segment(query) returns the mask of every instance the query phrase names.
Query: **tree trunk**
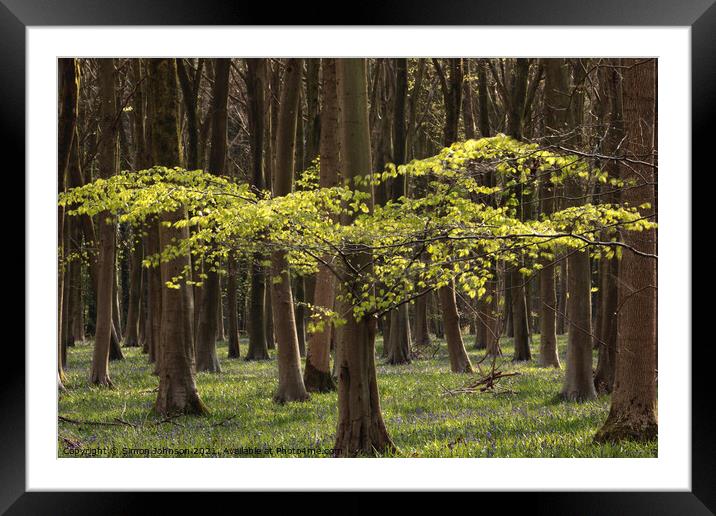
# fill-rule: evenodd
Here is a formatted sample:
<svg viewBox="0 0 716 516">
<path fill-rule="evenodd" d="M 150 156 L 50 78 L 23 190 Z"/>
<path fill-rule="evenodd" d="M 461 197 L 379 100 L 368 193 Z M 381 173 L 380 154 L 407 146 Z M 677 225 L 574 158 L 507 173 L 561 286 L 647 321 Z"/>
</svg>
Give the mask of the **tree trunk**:
<svg viewBox="0 0 716 516">
<path fill-rule="evenodd" d="M 565 254 L 559 258 L 560 264 L 559 272 L 557 305 L 558 309 L 557 318 L 557 326 L 556 330 L 558 335 L 564 335 L 566 332 L 567 306 L 567 288 L 568 266 Z"/>
<path fill-rule="evenodd" d="M 322 60 L 323 76 L 323 109 L 321 113 L 321 125 L 323 129 L 320 134 L 320 164 L 319 187 L 337 186 L 338 178 L 340 140 L 338 132 L 338 104 L 336 78 L 335 59 L 327 58 Z M 333 332 L 333 324 L 324 324 L 322 330 L 313 332 L 308 341 L 304 381 L 306 389 L 310 392 L 326 392 L 335 390 L 336 386 L 331 374 L 330 359 L 330 349 Z M 317 306 L 332 310 L 334 306 L 335 298 L 336 279 L 332 271 L 320 263 L 316 277 L 313 303 Z"/>
<path fill-rule="evenodd" d="M 428 325 L 428 300 L 429 294 L 424 294 L 416 299 L 415 304 L 415 322 L 414 343 L 416 347 L 425 346 L 429 346 L 431 342 Z"/>
<path fill-rule="evenodd" d="M 562 395 L 565 399 L 579 401 L 589 400 L 596 397 L 593 379 L 592 360 L 591 268 L 588 248 L 570 251 L 567 258 L 569 272 L 567 287 L 569 295 L 567 301 L 568 321 L 568 337 L 565 378 Z M 584 104 L 584 94 L 581 82 L 582 66 L 575 66 L 573 89 L 569 91 L 566 79 L 566 67 L 563 67 L 564 72 L 555 77 L 555 89 L 570 96 L 571 117 L 568 126 L 574 133 L 572 139 L 574 145 L 580 145 Z M 583 204 L 587 193 L 582 180 L 577 177 L 570 177 L 565 180 L 565 190 L 568 206 L 575 206 Z"/>
<path fill-rule="evenodd" d="M 556 336 L 557 302 L 554 261 L 551 256 L 542 261 L 543 268 L 539 271 L 540 293 L 540 352 L 539 365 L 543 367 L 560 367 Z M 564 83 L 562 79 L 563 69 L 561 60 L 555 59 L 543 59 L 543 65 L 546 71 L 545 80 L 544 116 L 548 142 L 558 142 L 566 128 L 567 120 L 567 110 L 571 99 L 564 96 L 561 88 Z M 540 179 L 539 190 L 541 209 L 543 214 L 550 215 L 554 212 L 556 189 L 548 176 Z"/>
<path fill-rule="evenodd" d="M 555 284 L 554 265 L 551 263 L 545 263 L 539 274 L 541 310 L 540 317 L 540 350 L 539 365 L 543 367 L 550 367 L 561 368 L 558 354 L 556 330 L 556 312 L 557 306 Z"/>
<path fill-rule="evenodd" d="M 491 323 L 487 329 L 489 333 L 486 343 L 486 355 L 489 357 L 498 357 L 502 356 L 502 351 L 499 343 L 502 332 L 502 323 L 499 311 L 499 301 L 498 294 L 500 291 L 499 282 L 495 280 L 490 291 L 491 299 L 488 305 L 490 312 Z M 497 266 L 494 270 L 498 271 Z"/>
<path fill-rule="evenodd" d="M 481 138 L 491 136 L 489 117 L 489 102 L 487 80 L 487 59 L 480 59 L 478 67 L 478 124 Z"/>
<path fill-rule="evenodd" d="M 70 155 L 75 144 L 78 108 L 79 72 L 76 61 L 72 59 L 59 59 L 58 64 L 58 73 L 60 113 L 58 119 L 58 192 L 64 191 L 68 185 L 68 170 Z M 66 246 L 68 240 L 66 232 L 68 228 L 64 208 L 58 206 L 58 241 L 59 245 L 58 254 L 58 303 L 57 360 L 57 381 L 59 390 L 64 390 L 65 375 L 64 370 L 67 336 L 69 332 L 69 289 L 67 283 L 71 278 L 66 272 L 67 266 L 64 262 L 68 250 Z"/>
<path fill-rule="evenodd" d="M 459 317 L 454 289 L 454 281 L 449 285 L 438 289 L 438 295 L 441 305 L 443 328 L 450 358 L 451 370 L 458 373 L 472 372 L 472 367 L 466 352 L 462 338 Z M 462 59 L 449 59 L 450 74 L 446 78 L 439 60 L 434 59 L 433 63 L 439 76 L 446 111 L 443 135 L 443 145 L 448 147 L 458 139 L 458 125 L 460 116 L 462 85 L 463 80 Z"/>
<path fill-rule="evenodd" d="M 526 361 L 531 360 L 531 352 L 529 342 L 529 328 L 527 306 L 527 292 L 525 277 L 518 271 L 522 265 L 521 257 L 510 271 L 510 292 L 512 333 L 514 344 L 514 350 L 513 361 Z M 523 137 L 524 111 L 526 99 L 530 60 L 525 58 L 517 58 L 512 68 L 509 95 L 509 100 L 507 104 L 507 134 L 513 138 L 520 141 Z M 522 185 L 518 184 L 515 189 L 516 195 L 519 202 L 518 211 L 518 217 L 524 218 L 525 204 Z"/>
<path fill-rule="evenodd" d="M 463 100 L 462 104 L 463 116 L 464 132 L 466 140 L 474 139 L 476 137 L 475 126 L 475 122 L 473 114 L 473 108 L 472 91 L 470 73 L 470 59 L 465 59 L 464 62 L 465 71 L 468 78 L 463 83 Z"/>
<path fill-rule="evenodd" d="M 122 351 L 121 344 L 122 335 L 121 330 L 120 312 L 118 276 L 116 262 L 113 266 L 113 282 L 112 305 L 112 323 L 109 358 L 110 361 L 123 360 L 124 356 Z M 116 227 L 115 229 L 115 247 L 116 245 Z"/>
<path fill-rule="evenodd" d="M 82 264 L 80 260 L 75 260 L 70 265 L 70 320 L 69 329 L 70 335 L 68 341 L 68 345 L 74 346 L 77 341 L 83 342 L 85 338 L 84 328 L 83 313 Z M 72 224 L 74 235 L 73 237 L 76 243 L 81 241 L 81 230 L 77 220 Z"/>
<path fill-rule="evenodd" d="M 600 307 L 601 315 L 601 324 L 598 330 L 598 360 L 594 378 L 595 388 L 598 393 L 612 393 L 615 374 L 617 335 L 618 283 L 619 271 L 619 263 L 616 259 L 609 260 L 603 259 L 599 262 L 602 269 L 600 288 L 602 294 Z"/>
<path fill-rule="evenodd" d="M 264 156 L 265 108 L 266 110 L 265 93 L 268 88 L 266 59 L 247 59 L 247 67 L 246 78 L 248 105 L 247 109 L 248 113 L 252 170 L 251 181 L 252 186 L 258 191 L 263 191 L 266 187 L 264 167 Z M 266 292 L 265 283 L 265 274 L 260 262 L 265 258 L 260 254 L 255 254 L 251 266 L 251 288 L 250 288 L 248 333 L 249 341 L 246 360 L 263 360 L 269 358 L 266 332 L 265 301 Z"/>
<path fill-rule="evenodd" d="M 451 371 L 455 373 L 472 373 L 473 371 L 471 363 L 464 346 L 460 330 L 459 317 L 454 288 L 454 281 L 448 286 L 440 288 L 438 292 L 443 313 L 444 328 L 450 363 Z"/>
<path fill-rule="evenodd" d="M 309 397 L 303 382 L 292 292 L 286 252 L 282 250 L 272 251 L 271 262 L 272 281 L 271 287 L 274 330 L 277 338 L 279 379 L 278 389 L 274 397 L 275 401 L 282 403 L 292 401 L 304 401 Z M 273 192 L 275 196 L 285 196 L 292 192 L 295 157 L 296 130 L 299 94 L 302 66 L 302 59 L 288 59 L 286 63 L 285 80 L 281 93 L 281 99 L 277 130 L 275 172 L 273 184 Z"/>
<path fill-rule="evenodd" d="M 595 437 L 598 442 L 619 441 L 625 439 L 643 441 L 656 439 L 658 434 L 656 387 L 657 302 L 656 297 L 656 258 L 642 257 L 626 249 L 619 266 L 620 278 L 617 331 L 617 356 L 615 380 L 609 417 Z M 622 179 L 636 181 L 636 186 L 622 190 L 621 201 L 637 207 L 648 202 L 652 208 L 640 210 L 640 214 L 654 218 L 655 191 L 654 187 L 656 162 L 654 158 L 656 130 L 656 60 L 622 59 L 624 115 L 628 155 L 641 162 L 622 168 Z M 642 231 L 625 231 L 622 236 L 624 243 L 641 252 L 656 254 L 656 231 L 651 229 Z"/>
<path fill-rule="evenodd" d="M 137 240 L 131 253 L 130 281 L 129 282 L 129 297 L 127 319 L 125 337 L 125 347 L 135 347 L 139 346 L 139 322 L 140 300 L 140 294 L 142 287 L 142 252 L 141 241 Z"/>
<path fill-rule="evenodd" d="M 99 227 L 98 234 L 98 256 L 96 296 L 97 296 L 95 344 L 93 354 L 90 378 L 91 383 L 97 385 L 112 386 L 109 374 L 109 354 L 112 335 L 113 318 L 112 320 L 115 280 L 115 224 L 109 212 L 101 212 L 97 218 Z M 102 131 L 98 152 L 99 156 L 99 177 L 107 179 L 117 172 L 117 150 L 118 142 L 115 122 L 116 106 L 114 72 L 114 63 L 112 59 L 99 59 L 100 116 Z"/>
<path fill-rule="evenodd" d="M 199 317 L 196 342 L 196 365 L 197 371 L 220 372 L 221 370 L 216 350 L 216 341 L 218 333 L 218 315 L 221 299 L 220 280 L 214 264 L 205 263 L 205 273 L 207 277 L 203 282 L 200 313 Z M 214 82 L 212 90 L 211 148 L 209 162 L 209 172 L 216 175 L 222 175 L 225 171 L 227 140 L 227 111 L 230 65 L 232 60 L 224 58 L 214 60 Z"/>
<path fill-rule="evenodd" d="M 374 317 L 364 317 L 357 319 L 353 310 L 349 306 L 345 325 L 341 332 L 337 353 L 338 389 L 338 419 L 334 455 L 344 457 L 381 454 L 393 451 L 395 447 L 389 436 L 382 417 L 376 375 L 374 352 L 376 322 Z M 338 91 L 341 121 L 340 125 L 342 170 L 351 187 L 367 190 L 367 186 L 355 184 L 354 180 L 371 169 L 371 157 L 367 99 L 366 64 L 364 59 L 336 59 Z M 369 267 L 370 257 L 367 253 L 357 253 L 350 258 L 354 267 Z M 325 127 L 326 131 L 336 131 L 335 127 Z M 351 222 L 346 218 L 345 223 Z"/>
<path fill-rule="evenodd" d="M 182 92 L 182 98 L 184 105 L 187 118 L 187 154 L 186 159 L 188 170 L 194 170 L 200 168 L 199 163 L 198 116 L 197 109 L 204 59 L 198 59 L 196 71 L 188 67 L 180 57 L 177 62 L 178 77 Z M 190 75 L 190 71 L 195 73 Z"/>
<path fill-rule="evenodd" d="M 299 349 L 299 353 L 301 357 L 306 357 L 306 338 L 305 315 L 306 292 L 305 279 L 303 276 L 296 275 L 295 280 L 295 297 L 296 301 L 295 312 L 296 326 Z"/>
<path fill-rule="evenodd" d="M 389 338 L 387 362 L 390 364 L 403 364 L 411 362 L 410 352 L 411 346 L 411 337 L 408 308 L 408 304 L 403 304 L 392 311 L 389 319 L 390 323 Z"/>
<path fill-rule="evenodd" d="M 393 113 L 393 161 L 396 166 L 404 164 L 406 153 L 406 130 L 405 115 L 408 83 L 407 70 L 407 59 L 403 58 L 394 59 L 396 73 L 394 106 Z M 408 308 L 408 304 L 403 304 L 391 311 L 387 361 L 390 364 L 401 364 L 410 362 L 411 335 Z M 397 201 L 402 197 L 407 195 L 405 175 L 399 175 L 391 181 L 391 197 L 393 201 Z"/>
<path fill-rule="evenodd" d="M 237 297 L 237 264 L 234 255 L 229 255 L 227 262 L 228 275 L 227 280 L 227 294 L 228 344 L 228 358 L 240 358 L 239 331 Z"/>
<path fill-rule="evenodd" d="M 529 344 L 529 330 L 527 320 L 527 311 L 525 291 L 525 278 L 519 271 L 518 264 L 509 271 L 511 282 L 511 312 L 513 327 L 513 332 L 514 348 L 513 361 L 527 361 L 531 360 L 531 350 Z"/>
<path fill-rule="evenodd" d="M 483 299 L 479 299 L 476 304 L 473 320 L 473 324 L 475 329 L 475 333 L 474 349 L 478 350 L 487 349 L 487 342 L 490 331 L 487 311 L 488 309 L 487 303 Z"/>
<path fill-rule="evenodd" d="M 147 301 L 148 305 L 147 316 L 148 330 L 147 334 L 149 351 L 148 356 L 149 361 L 155 364 L 155 374 L 159 373 L 159 363 L 161 359 L 161 325 L 162 303 L 162 286 L 161 273 L 158 267 L 151 267 L 147 269 L 148 284 Z M 159 235 L 158 222 L 151 221 L 147 230 L 147 236 L 144 244 L 148 254 L 155 254 L 159 252 Z"/>
<path fill-rule="evenodd" d="M 265 315 L 264 328 L 266 335 L 267 347 L 270 351 L 276 349 L 276 339 L 274 329 L 272 301 L 273 299 L 272 289 L 267 287 L 264 297 L 264 307 Z M 266 274 L 264 282 L 268 279 L 270 279 L 270 267 Z M 270 266 L 270 259 L 269 264 Z"/>
<path fill-rule="evenodd" d="M 224 312 L 223 291 L 223 280 L 222 276 L 219 276 L 218 293 L 218 301 L 217 314 L 217 332 L 216 341 L 226 341 L 226 333 Z"/>
<path fill-rule="evenodd" d="M 160 334 L 159 385 L 155 409 L 160 415 L 183 414 L 203 414 L 208 411 L 197 393 L 194 375 L 193 350 L 193 297 L 189 286 L 182 280 L 178 288 L 161 288 L 161 309 Z M 177 74 L 175 59 L 150 59 L 152 93 L 151 98 L 154 104 L 151 132 L 152 157 L 155 164 L 170 167 L 182 162 L 181 149 L 178 137 L 177 96 Z M 159 224 L 159 248 L 162 249 L 173 241 L 188 238 L 188 228 L 177 228 L 172 224 L 186 217 L 186 208 L 181 208 L 169 213 L 163 214 L 160 220 L 171 225 Z M 183 274 L 184 270 L 192 266 L 188 252 L 160 265 L 161 283 L 165 283 Z"/>
</svg>

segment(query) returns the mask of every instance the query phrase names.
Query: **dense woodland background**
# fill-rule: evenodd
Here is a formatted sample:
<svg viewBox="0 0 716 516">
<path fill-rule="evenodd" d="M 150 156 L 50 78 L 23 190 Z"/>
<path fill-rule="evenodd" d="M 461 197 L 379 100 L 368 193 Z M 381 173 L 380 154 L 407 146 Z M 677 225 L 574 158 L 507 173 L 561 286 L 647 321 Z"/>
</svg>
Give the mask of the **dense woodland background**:
<svg viewBox="0 0 716 516">
<path fill-rule="evenodd" d="M 140 444 L 148 423 L 126 418 L 127 399 L 142 398 L 137 410 L 154 409 L 158 425 L 189 415 L 205 415 L 216 426 L 242 432 L 278 424 L 272 418 L 283 409 L 299 433 L 303 416 L 313 403 L 317 424 L 332 427 L 314 442 L 330 443 L 335 456 L 390 454 L 403 447 L 420 447 L 419 438 L 407 436 L 397 400 L 401 391 L 433 399 L 431 408 L 457 423 L 440 430 L 448 448 L 431 452 L 446 457 L 460 443 L 470 418 L 499 419 L 505 406 L 518 408 L 516 449 L 536 431 L 518 410 L 563 410 L 551 423 L 557 436 L 579 431 L 600 454 L 620 453 L 614 446 L 622 441 L 651 443 L 635 455 L 653 455 L 657 433 L 656 376 L 657 65 L 655 59 L 392 58 L 370 59 L 119 59 L 59 59 L 58 229 L 59 289 L 58 381 L 62 448 L 80 447 L 99 424 L 107 432 L 129 432 Z M 249 392 L 246 403 L 263 403 L 241 413 L 227 401 L 212 403 L 214 389 Z M 568 422 L 584 417 L 590 423 L 578 431 Z M 437 417 L 425 426 L 425 436 L 439 426 Z M 450 411 L 452 398 L 458 399 L 462 416 Z M 493 445 L 487 456 L 508 454 Z"/>
</svg>

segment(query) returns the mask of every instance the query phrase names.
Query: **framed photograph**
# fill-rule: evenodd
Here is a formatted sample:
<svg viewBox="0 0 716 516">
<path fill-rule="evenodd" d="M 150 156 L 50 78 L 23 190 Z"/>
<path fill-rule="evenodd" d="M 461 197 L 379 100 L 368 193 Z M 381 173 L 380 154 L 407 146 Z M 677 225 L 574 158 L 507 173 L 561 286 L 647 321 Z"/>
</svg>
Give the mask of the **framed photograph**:
<svg viewBox="0 0 716 516">
<path fill-rule="evenodd" d="M 0 509 L 10 514 L 132 512 L 147 503 L 140 492 L 217 491 L 480 491 L 483 496 L 516 496 L 538 512 L 604 514 L 711 514 L 716 511 L 713 406 L 708 385 L 709 345 L 691 345 L 691 161 L 711 148 L 716 50 L 716 9 L 711 1 L 606 2 L 582 6 L 563 1 L 524 2 L 394 2 L 380 7 L 356 6 L 348 25 L 314 19 L 325 5 L 278 8 L 215 2 L 0 1 L 3 116 L 8 151 L 14 148 L 25 177 L 25 349 L 8 345 L 3 397 Z"/>
</svg>

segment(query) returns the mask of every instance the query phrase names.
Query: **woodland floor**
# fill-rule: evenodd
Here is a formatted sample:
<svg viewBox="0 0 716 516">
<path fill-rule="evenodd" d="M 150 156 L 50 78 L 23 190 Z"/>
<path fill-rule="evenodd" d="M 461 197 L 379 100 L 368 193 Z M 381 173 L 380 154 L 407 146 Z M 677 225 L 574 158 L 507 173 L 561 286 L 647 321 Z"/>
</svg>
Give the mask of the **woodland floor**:
<svg viewBox="0 0 716 516">
<path fill-rule="evenodd" d="M 166 422 L 152 413 L 158 379 L 139 348 L 124 348 L 125 360 L 109 363 L 115 389 L 89 387 L 87 380 L 92 348 L 89 342 L 69 349 L 66 390 L 59 398 L 59 415 L 77 422 L 59 421 L 58 452 L 59 457 L 106 456 L 125 457 L 169 457 L 188 456 L 221 457 L 269 456 L 282 457 L 327 457 L 334 441 L 337 416 L 337 393 L 313 394 L 310 402 L 279 405 L 271 401 L 277 382 L 276 361 L 249 362 L 227 358 L 226 342 L 219 345 L 222 374 L 198 373 L 198 390 L 212 414 L 207 417 L 179 417 Z M 657 457 L 657 442 L 596 445 L 591 440 L 610 410 L 608 395 L 583 404 L 556 400 L 565 370 L 541 369 L 535 362 L 511 364 L 512 348 L 509 339 L 502 339 L 503 359 L 498 360 L 498 368 L 506 373 L 516 371 L 521 375 L 502 379 L 497 392 L 446 395 L 446 389 L 455 389 L 470 383 L 471 376 L 451 374 L 444 342 L 434 357 L 414 360 L 410 365 L 390 366 L 378 359 L 378 379 L 385 422 L 401 457 Z M 471 359 L 475 365 L 485 352 L 469 349 Z M 567 336 L 560 336 L 559 343 L 563 365 Z M 539 335 L 533 336 L 533 355 L 538 351 Z M 481 364 L 484 373 L 491 369 L 487 361 Z M 246 342 L 241 339 L 242 353 L 246 351 Z M 465 336 L 467 346 L 475 337 Z"/>
</svg>

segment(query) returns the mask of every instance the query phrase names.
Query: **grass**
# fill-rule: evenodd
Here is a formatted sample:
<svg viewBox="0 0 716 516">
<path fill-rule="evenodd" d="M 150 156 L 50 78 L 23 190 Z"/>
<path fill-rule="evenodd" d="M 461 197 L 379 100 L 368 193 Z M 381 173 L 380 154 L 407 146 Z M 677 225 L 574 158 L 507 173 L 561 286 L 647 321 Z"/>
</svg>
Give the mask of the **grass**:
<svg viewBox="0 0 716 516">
<path fill-rule="evenodd" d="M 166 422 L 152 413 L 158 379 L 138 348 L 124 348 L 125 360 L 109 364 L 115 389 L 90 387 L 87 380 L 91 358 L 91 344 L 79 345 L 69 350 L 66 388 L 59 398 L 59 416 L 83 423 L 59 422 L 58 451 L 60 457 L 174 457 L 185 456 L 222 457 L 270 456 L 277 457 L 327 457 L 334 442 L 337 417 L 337 393 L 313 394 L 309 402 L 279 405 L 271 401 L 277 384 L 276 361 L 250 362 L 226 359 L 226 343 L 219 344 L 222 374 L 198 373 L 198 391 L 212 413 L 206 417 L 183 416 Z M 445 395 L 445 390 L 464 386 L 471 377 L 451 373 L 444 343 L 435 357 L 417 360 L 408 365 L 390 366 L 378 362 L 378 379 L 385 423 L 398 449 L 398 457 L 657 457 L 657 443 L 594 444 L 591 439 L 608 414 L 609 396 L 583 403 L 556 400 L 565 370 L 541 369 L 533 362 L 511 364 L 512 347 L 509 339 L 503 339 L 502 347 L 505 357 L 498 362 L 503 372 L 518 371 L 521 375 L 503 379 L 499 388 L 509 392 Z M 476 364 L 484 352 L 469 350 L 471 360 Z M 566 341 L 560 336 L 559 343 L 563 364 Z M 539 336 L 535 334 L 532 345 L 534 354 L 539 346 Z M 471 346 L 473 338 L 466 336 L 466 345 Z M 242 338 L 242 354 L 247 345 Z"/>
</svg>

